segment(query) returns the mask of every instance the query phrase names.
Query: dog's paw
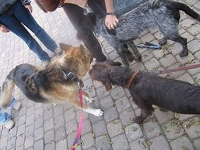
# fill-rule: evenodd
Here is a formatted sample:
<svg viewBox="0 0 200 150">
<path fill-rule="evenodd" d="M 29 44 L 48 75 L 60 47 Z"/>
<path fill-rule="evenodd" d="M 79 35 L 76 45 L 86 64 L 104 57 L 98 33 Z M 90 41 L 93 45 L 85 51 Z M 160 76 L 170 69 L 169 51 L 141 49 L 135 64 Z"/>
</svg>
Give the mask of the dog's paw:
<svg viewBox="0 0 200 150">
<path fill-rule="evenodd" d="M 138 117 L 133 118 L 133 120 L 134 122 L 139 124 L 143 122 L 144 120 L 144 118 L 140 116 Z"/>
<path fill-rule="evenodd" d="M 100 109 L 94 109 L 94 111 L 93 115 L 98 116 L 102 116 L 103 115 L 103 111 Z"/>
<path fill-rule="evenodd" d="M 86 102 L 89 103 L 93 103 L 94 102 L 94 98 L 91 98 L 85 97 Z"/>
<path fill-rule="evenodd" d="M 182 50 L 179 54 L 180 57 L 183 57 L 188 55 L 188 50 Z"/>
<path fill-rule="evenodd" d="M 141 62 L 142 60 L 142 55 L 140 53 L 137 57 L 137 55 L 135 56 L 135 60 Z"/>
<path fill-rule="evenodd" d="M 162 46 L 166 44 L 167 43 L 167 39 L 165 38 L 159 40 L 159 44 Z"/>
<path fill-rule="evenodd" d="M 92 114 L 96 116 L 102 116 L 103 115 L 103 111 L 100 109 L 87 108 L 85 111 Z"/>
</svg>

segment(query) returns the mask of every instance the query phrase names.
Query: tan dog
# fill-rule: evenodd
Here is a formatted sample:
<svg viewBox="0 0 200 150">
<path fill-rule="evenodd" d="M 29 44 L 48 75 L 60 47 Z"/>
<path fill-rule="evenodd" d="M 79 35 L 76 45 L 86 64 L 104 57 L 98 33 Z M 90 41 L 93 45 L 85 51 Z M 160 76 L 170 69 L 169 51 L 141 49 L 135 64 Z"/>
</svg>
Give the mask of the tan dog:
<svg viewBox="0 0 200 150">
<path fill-rule="evenodd" d="M 46 103 L 51 103 L 49 102 L 57 103 L 66 101 L 70 103 L 79 108 L 81 108 L 78 95 L 78 84 L 82 83 L 81 79 L 87 72 L 90 68 L 90 64 L 92 57 L 90 53 L 86 48 L 81 45 L 78 47 L 73 47 L 69 45 L 64 44 L 60 44 L 61 49 L 63 50 L 63 54 L 57 58 L 52 61 L 45 69 L 41 69 L 32 65 L 28 64 L 22 64 L 16 67 L 11 71 L 7 77 L 5 82 L 3 84 L 1 97 L 0 102 L 0 107 L 5 108 L 9 106 L 12 95 L 12 93 L 15 83 L 25 95 L 31 100 L 35 102 Z M 104 113 L 100 109 L 96 109 L 90 108 L 87 105 L 83 104 L 83 110 L 96 116 L 100 116 Z M 93 101 L 86 92 L 83 91 L 83 97 L 89 102 Z"/>
</svg>

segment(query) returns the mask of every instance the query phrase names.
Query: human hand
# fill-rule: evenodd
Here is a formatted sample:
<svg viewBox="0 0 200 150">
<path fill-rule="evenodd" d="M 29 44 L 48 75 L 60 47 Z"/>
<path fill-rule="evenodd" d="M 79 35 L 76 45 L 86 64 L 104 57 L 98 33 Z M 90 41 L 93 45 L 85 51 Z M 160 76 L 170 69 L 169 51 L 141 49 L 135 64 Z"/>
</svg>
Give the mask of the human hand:
<svg viewBox="0 0 200 150">
<path fill-rule="evenodd" d="M 115 15 L 106 15 L 105 22 L 106 27 L 109 29 L 114 29 L 117 25 L 117 24 L 119 21 Z"/>
<path fill-rule="evenodd" d="M 87 8 L 86 7 L 88 4 L 88 0 L 64 0 L 64 3 L 69 3 L 77 5 L 83 8 Z"/>
<path fill-rule="evenodd" d="M 31 14 L 33 10 L 31 4 L 28 5 L 24 5 L 26 6 L 24 7 L 28 9 Z"/>
<path fill-rule="evenodd" d="M 10 32 L 11 31 L 4 26 L 5 25 L 0 24 L 0 31 L 4 33 Z"/>
</svg>

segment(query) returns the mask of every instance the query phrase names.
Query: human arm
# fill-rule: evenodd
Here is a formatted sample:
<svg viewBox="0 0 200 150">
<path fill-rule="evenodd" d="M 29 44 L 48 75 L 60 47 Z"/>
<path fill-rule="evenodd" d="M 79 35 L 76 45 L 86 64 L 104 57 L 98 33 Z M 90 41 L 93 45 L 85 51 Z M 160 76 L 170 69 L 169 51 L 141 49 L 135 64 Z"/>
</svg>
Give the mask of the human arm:
<svg viewBox="0 0 200 150">
<path fill-rule="evenodd" d="M 115 14 L 114 16 L 114 9 L 113 0 L 105 0 L 106 10 L 107 14 L 105 18 L 105 24 L 108 29 L 114 29 L 116 27 L 119 20 L 117 18 Z"/>
<path fill-rule="evenodd" d="M 86 7 L 88 3 L 88 0 L 64 0 L 63 3 L 74 4 L 79 6 L 83 8 L 87 8 Z"/>
<path fill-rule="evenodd" d="M 21 0 L 21 1 L 24 6 L 24 7 L 28 9 L 31 14 L 33 10 L 31 4 L 30 5 L 31 1 L 32 0 Z"/>
</svg>

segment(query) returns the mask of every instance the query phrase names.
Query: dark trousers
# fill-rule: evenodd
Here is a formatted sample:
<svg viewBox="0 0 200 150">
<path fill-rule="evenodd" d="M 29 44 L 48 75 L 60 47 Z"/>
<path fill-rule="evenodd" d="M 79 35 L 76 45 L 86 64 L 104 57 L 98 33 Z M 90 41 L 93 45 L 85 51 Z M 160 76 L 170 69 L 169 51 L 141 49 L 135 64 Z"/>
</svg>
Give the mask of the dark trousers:
<svg viewBox="0 0 200 150">
<path fill-rule="evenodd" d="M 77 31 L 77 38 L 83 41 L 83 42 L 90 52 L 95 59 L 96 57 L 96 61 L 100 62 L 106 60 L 106 56 L 103 54 L 100 43 L 98 41 L 94 35 L 92 29 L 93 31 L 93 26 L 90 20 L 87 16 L 84 15 L 84 9 L 76 5 L 70 4 L 67 4 L 63 5 L 63 8 L 68 17 L 72 24 L 75 28 Z"/>
</svg>

